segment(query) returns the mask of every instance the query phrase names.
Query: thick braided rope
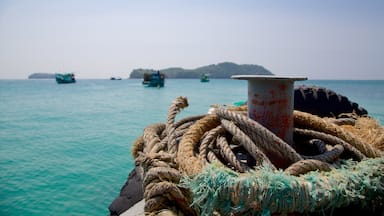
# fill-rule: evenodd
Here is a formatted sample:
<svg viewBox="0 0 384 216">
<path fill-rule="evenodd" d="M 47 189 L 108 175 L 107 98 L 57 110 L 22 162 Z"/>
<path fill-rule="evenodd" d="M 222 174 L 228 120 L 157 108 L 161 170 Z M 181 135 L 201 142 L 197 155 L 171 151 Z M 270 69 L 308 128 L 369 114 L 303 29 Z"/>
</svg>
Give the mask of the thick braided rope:
<svg viewBox="0 0 384 216">
<path fill-rule="evenodd" d="M 222 162 L 218 157 L 217 155 L 220 155 L 219 149 L 217 149 L 216 141 L 217 135 L 208 145 L 207 161 L 205 162 L 214 163 L 220 166 L 225 167 L 225 166 Z M 217 127 L 220 127 L 225 132 L 224 128 L 221 127 L 221 125 Z M 209 164 L 205 164 L 205 166 L 207 165 Z M 221 133 L 217 134 L 220 135 L 220 134 Z"/>
<path fill-rule="evenodd" d="M 132 145 L 131 152 L 134 159 L 135 159 L 139 156 L 139 152 L 143 152 L 144 147 L 144 143 L 143 136 L 139 136 L 134 142 Z"/>
<path fill-rule="evenodd" d="M 180 179 L 180 172 L 174 168 L 167 166 L 161 166 L 165 163 L 161 163 L 149 169 L 146 174 L 144 180 L 144 192 L 145 204 L 144 208 L 146 212 L 156 212 L 165 209 L 171 210 L 176 205 L 178 209 L 189 213 L 189 215 L 194 215 L 194 211 L 189 207 L 188 196 L 185 196 L 184 192 L 180 190 L 178 186 L 178 182 Z"/>
<path fill-rule="evenodd" d="M 232 166 L 239 172 L 244 172 L 245 170 L 245 168 L 236 157 L 230 148 L 228 143 L 225 137 L 223 136 L 218 136 L 216 140 L 216 144 L 218 148 L 219 147 L 222 158 Z"/>
<path fill-rule="evenodd" d="M 276 151 L 280 157 L 286 157 L 288 152 L 288 157 L 291 163 L 298 161 L 286 169 L 286 173 L 293 175 L 298 175 L 303 174 L 309 171 L 320 170 L 329 170 L 330 165 L 319 160 L 332 161 L 336 160 L 343 150 L 348 145 L 343 144 L 339 145 L 335 144 L 332 150 L 328 151 L 321 155 L 311 157 L 317 158 L 318 160 L 301 160 L 301 156 L 287 144 L 268 130 L 254 121 L 241 114 L 218 108 L 216 112 L 222 118 L 220 127 L 220 121 L 218 116 L 214 115 L 203 115 L 195 117 L 183 119 L 175 123 L 175 117 L 180 110 L 179 106 L 183 103 L 176 101 L 170 108 L 168 115 L 168 120 L 166 125 L 160 123 L 151 125 L 145 129 L 142 138 L 137 140 L 137 152 L 138 158 L 145 158 L 144 161 L 147 172 L 145 174 L 145 190 L 146 204 L 145 208 L 153 212 L 169 208 L 174 205 L 173 202 L 178 206 L 190 214 L 195 214 L 190 208 L 188 202 L 188 193 L 182 191 L 176 184 L 180 179 L 180 173 L 184 172 L 190 176 L 194 175 L 200 172 L 205 165 L 207 160 L 210 162 L 221 162 L 216 155 L 218 151 L 213 149 L 213 145 L 220 148 L 222 159 L 226 160 L 241 173 L 242 165 L 236 158 L 229 146 L 228 142 L 224 136 L 218 136 L 223 132 L 223 128 L 220 129 L 220 133 L 213 131 L 223 126 L 235 139 L 243 140 L 240 135 L 235 135 L 234 130 L 229 126 L 236 127 L 243 135 L 251 133 L 250 143 L 257 143 L 265 151 Z M 170 153 L 178 151 L 175 165 L 175 158 Z M 182 136 L 179 146 L 176 145 L 176 139 Z M 278 147 L 277 150 L 271 149 L 271 143 L 274 147 Z M 175 170 L 174 167 L 179 167 L 180 171 Z M 232 197 L 235 203 L 238 198 Z M 194 152 L 199 148 L 199 153 Z M 245 142 L 239 141 L 241 145 Z M 237 128 L 236 123 L 241 128 Z M 190 125 L 195 121 L 194 125 Z M 228 127 L 224 127 L 225 123 Z M 157 169 L 161 167 L 161 171 Z"/>
<path fill-rule="evenodd" d="M 224 168 L 224 164 L 222 164 L 222 163 L 212 151 L 209 151 L 207 154 L 207 161 L 210 163 L 216 163 L 221 164 Z"/>
<path fill-rule="evenodd" d="M 206 136 L 204 136 L 199 147 L 199 157 L 203 160 L 201 161 L 206 162 L 206 160 L 208 152 L 208 148 L 209 144 L 215 140 L 220 133 L 224 133 L 224 128 L 220 125 L 206 133 Z"/>
<path fill-rule="evenodd" d="M 161 160 L 159 159 L 152 159 L 150 155 L 146 155 L 144 156 L 140 156 L 138 159 L 138 161 L 141 161 L 140 165 L 142 166 L 145 172 L 144 174 L 144 176 L 146 172 L 152 168 L 157 167 L 164 167 L 168 168 L 171 167 L 169 163 Z M 141 159 L 142 158 L 144 159 Z"/>
<path fill-rule="evenodd" d="M 191 118 L 190 118 L 186 120 L 191 120 L 189 121 L 185 121 L 183 124 L 179 125 L 175 124 L 176 129 L 175 130 L 173 133 L 173 137 L 177 144 L 177 140 L 180 139 L 189 128 L 190 126 L 194 124 L 194 120 Z M 158 152 L 161 150 L 166 151 L 166 149 L 168 142 L 169 137 L 167 135 L 164 130 L 161 136 L 161 137 L 165 137 L 161 140 L 161 142 L 154 146 L 152 149 L 153 152 Z M 183 118 L 182 120 L 184 120 Z"/>
<path fill-rule="evenodd" d="M 256 144 L 242 131 L 232 122 L 224 119 L 221 119 L 221 123 L 224 128 L 234 136 L 234 138 L 238 140 L 240 144 L 244 147 L 255 160 L 256 162 L 256 166 L 261 165 L 264 163 L 268 164 L 273 169 L 275 169 L 274 165 L 270 162 L 269 158 L 264 154 L 262 150 L 258 148 Z"/>
<path fill-rule="evenodd" d="M 287 160 L 289 164 L 293 163 L 302 159 L 300 155 L 289 145 L 282 140 L 273 133 L 261 125 L 257 122 L 243 115 L 220 108 L 216 110 L 217 115 L 218 115 L 222 118 L 235 122 L 244 132 L 250 136 L 254 143 L 258 145 L 267 152 L 273 152 L 278 154 L 281 159 Z"/>
<path fill-rule="evenodd" d="M 193 125 L 189 129 L 184 135 L 180 141 L 178 150 L 177 155 L 177 161 L 179 165 L 180 170 L 181 170 L 190 176 L 199 173 L 203 167 L 204 163 L 200 157 L 195 156 L 194 149 L 198 144 L 200 140 L 204 133 L 218 126 L 220 122 L 217 115 L 208 115 L 203 118 L 199 120 Z"/>
<path fill-rule="evenodd" d="M 179 128 L 180 126 L 190 122 L 194 122 L 204 117 L 205 116 L 207 115 L 205 114 L 201 115 L 199 115 L 189 116 L 179 120 L 174 123 L 175 128 Z"/>
<path fill-rule="evenodd" d="M 188 130 L 190 126 L 194 124 L 196 122 L 194 121 L 188 121 L 190 122 L 186 122 L 178 126 L 177 127 L 175 123 L 176 131 L 174 132 L 178 134 L 175 134 L 176 137 L 181 135 L 181 136 L 183 135 L 183 131 Z"/>
<path fill-rule="evenodd" d="M 174 124 L 176 115 L 184 108 L 188 106 L 188 103 L 187 98 L 183 97 L 177 97 L 173 103 L 172 104 L 168 111 L 168 116 L 167 121 L 166 128 L 168 139 L 168 153 L 172 154 L 176 152 L 176 140 L 174 132 L 176 131 Z"/>
<path fill-rule="evenodd" d="M 166 135 L 161 141 L 154 146 L 153 147 L 151 152 L 154 153 L 158 153 L 162 151 L 166 151 L 165 152 L 167 151 L 168 138 Z"/>
<path fill-rule="evenodd" d="M 353 134 L 345 130 L 341 127 L 335 124 L 327 122 L 327 121 L 317 116 L 311 114 L 298 111 L 294 110 L 294 122 L 295 126 L 298 125 L 305 128 L 311 129 L 329 134 L 340 138 L 349 143 L 355 147 L 368 157 L 381 157 L 381 152 L 369 145 L 363 144 L 361 140 Z"/>
<path fill-rule="evenodd" d="M 331 145 L 335 145 L 339 144 L 343 146 L 345 150 L 349 152 L 355 159 L 360 160 L 361 160 L 367 157 L 356 148 L 342 139 L 335 136 L 329 134 L 325 134 L 325 133 L 312 130 L 295 128 L 293 133 L 306 136 L 313 138 L 319 139 L 324 141 Z"/>
<path fill-rule="evenodd" d="M 148 201 L 149 204 L 145 206 L 144 211 L 149 212 L 158 211 L 162 209 L 168 209 L 170 205 L 171 206 L 175 204 L 181 208 L 186 215 L 195 215 L 194 209 L 190 208 L 188 199 L 184 196 L 183 192 L 177 187 L 175 187 L 175 184 L 170 182 L 164 181 L 154 184 L 152 187 L 146 195 L 147 198 L 148 196 L 148 200 L 151 200 L 158 197 L 171 197 L 173 198 L 167 200 L 172 200 L 173 203 L 170 202 L 164 199 L 162 203 L 164 205 L 154 206 L 150 205 L 153 201 Z"/>
<path fill-rule="evenodd" d="M 347 130 L 351 132 L 360 138 L 365 143 L 367 143 L 373 146 L 382 151 L 384 151 L 384 127 L 380 125 L 379 121 L 375 119 L 368 117 L 364 117 L 360 118 L 357 118 L 356 123 L 354 127 L 347 125 L 343 125 L 342 127 Z"/>
<path fill-rule="evenodd" d="M 158 209 L 163 209 L 167 207 L 167 203 L 168 201 L 165 197 L 161 196 L 157 196 L 145 201 L 145 205 L 144 208 L 146 216 L 147 215 L 157 215 L 154 213 L 160 210 Z"/>
<path fill-rule="evenodd" d="M 326 120 L 332 123 L 340 126 L 343 125 L 355 125 L 356 121 L 355 119 L 351 118 L 340 118 L 336 119 L 332 118 L 327 118 Z"/>
<path fill-rule="evenodd" d="M 165 209 L 170 212 L 172 212 L 171 208 L 176 205 L 179 208 L 190 215 L 194 215 L 194 211 L 189 206 L 188 199 L 185 195 L 179 188 L 177 184 L 180 179 L 181 173 L 176 169 L 175 156 L 169 152 L 166 144 L 170 144 L 171 149 L 176 147 L 176 138 L 180 131 L 177 131 L 174 125 L 174 121 L 176 114 L 188 103 L 182 98 L 178 98 L 169 109 L 169 114 L 167 124 L 154 124 L 144 129 L 143 142 L 144 144 L 143 151 L 138 158 L 141 162 L 141 164 L 144 169 L 144 183 L 143 181 L 145 204 L 144 211 L 152 213 Z"/>
<path fill-rule="evenodd" d="M 145 128 L 143 134 L 144 147 L 143 151 L 144 153 L 148 153 L 151 152 L 151 151 L 156 144 L 160 142 L 160 136 L 162 132 L 165 128 L 165 124 L 161 123 L 156 123 L 151 125 L 150 125 Z"/>
<path fill-rule="evenodd" d="M 177 206 L 190 215 L 194 215 L 194 211 L 189 207 L 188 200 L 183 192 L 178 188 L 177 184 L 180 178 L 180 172 L 172 167 L 176 167 L 173 154 L 177 152 L 176 139 L 184 134 L 186 130 L 193 122 L 202 117 L 200 116 L 185 118 L 175 123 L 175 118 L 182 108 L 186 107 L 188 104 L 186 98 L 178 97 L 169 108 L 167 122 L 164 130 L 164 125 L 155 125 L 145 129 L 144 136 L 144 145 L 147 144 L 146 148 L 151 154 L 143 155 L 144 161 L 143 167 L 147 167 L 143 184 L 144 188 L 144 196 L 146 200 L 145 207 L 145 211 L 152 213 L 159 211 L 166 210 L 169 212 L 173 212 L 171 209 L 175 202 Z M 167 158 L 167 161 L 160 160 Z"/>
<path fill-rule="evenodd" d="M 328 150 L 321 154 L 317 155 L 310 156 L 306 156 L 302 155 L 303 158 L 306 159 L 310 159 L 317 160 L 329 163 L 336 161 L 343 152 L 344 151 L 344 147 L 341 145 L 336 145 L 331 148 L 333 149 Z"/>
<path fill-rule="evenodd" d="M 325 162 L 313 159 L 305 159 L 307 160 L 302 160 L 295 163 L 291 165 L 286 169 L 285 168 L 284 173 L 289 174 L 287 175 L 299 176 L 300 174 L 304 174 L 310 171 L 317 171 L 315 170 L 322 171 L 330 171 L 331 167 L 331 165 Z"/>
<path fill-rule="evenodd" d="M 164 180 L 169 181 L 175 182 L 179 182 L 180 178 L 181 178 L 181 174 L 178 170 L 174 169 L 168 169 L 165 167 L 154 167 L 147 172 L 143 182 L 143 185 L 147 185 L 156 181 Z"/>
</svg>

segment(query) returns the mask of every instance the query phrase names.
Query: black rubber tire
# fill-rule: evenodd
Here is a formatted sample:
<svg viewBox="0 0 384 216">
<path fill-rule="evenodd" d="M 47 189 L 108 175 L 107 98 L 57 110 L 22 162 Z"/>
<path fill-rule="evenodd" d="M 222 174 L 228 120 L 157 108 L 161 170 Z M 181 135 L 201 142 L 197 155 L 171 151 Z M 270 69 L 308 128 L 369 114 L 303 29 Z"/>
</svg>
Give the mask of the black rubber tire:
<svg viewBox="0 0 384 216">
<path fill-rule="evenodd" d="M 297 110 L 306 112 L 317 115 L 321 117 L 337 117 L 343 113 L 354 113 L 359 116 L 363 116 L 368 114 L 367 110 L 361 107 L 356 103 L 351 101 L 345 96 L 339 94 L 329 89 L 321 87 L 313 86 L 308 86 L 303 85 L 295 87 L 294 92 L 294 109 Z"/>
</svg>

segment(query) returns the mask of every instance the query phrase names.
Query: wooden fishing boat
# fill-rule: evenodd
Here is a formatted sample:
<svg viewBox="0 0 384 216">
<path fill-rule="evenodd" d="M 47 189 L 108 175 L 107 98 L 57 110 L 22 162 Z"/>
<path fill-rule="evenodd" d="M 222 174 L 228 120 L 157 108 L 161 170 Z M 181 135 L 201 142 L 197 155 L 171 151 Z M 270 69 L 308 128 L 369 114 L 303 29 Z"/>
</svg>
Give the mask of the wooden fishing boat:
<svg viewBox="0 0 384 216">
<path fill-rule="evenodd" d="M 55 78 L 57 83 L 59 84 L 63 84 L 74 83 L 76 82 L 75 75 L 72 73 L 67 73 L 63 74 L 55 74 Z"/>
<path fill-rule="evenodd" d="M 145 72 L 143 79 L 144 77 L 142 84 L 147 87 L 164 87 L 164 85 L 165 75 L 158 71 L 155 73 L 150 73 L 152 74 L 146 73 Z"/>
<path fill-rule="evenodd" d="M 110 80 L 122 80 L 122 78 L 120 77 L 111 77 Z"/>
<path fill-rule="evenodd" d="M 205 73 L 203 74 L 202 74 L 200 78 L 200 82 L 209 82 L 210 80 L 209 79 L 209 75 Z"/>
</svg>

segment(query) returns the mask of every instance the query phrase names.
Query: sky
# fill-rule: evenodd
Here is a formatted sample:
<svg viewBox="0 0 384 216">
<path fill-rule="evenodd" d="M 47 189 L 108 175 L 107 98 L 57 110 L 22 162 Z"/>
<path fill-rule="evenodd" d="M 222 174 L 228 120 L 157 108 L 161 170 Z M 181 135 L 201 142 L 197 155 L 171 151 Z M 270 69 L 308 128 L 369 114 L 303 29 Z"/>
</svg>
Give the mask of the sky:
<svg viewBox="0 0 384 216">
<path fill-rule="evenodd" d="M 276 75 L 285 76 L 304 76 L 310 79 L 384 79 L 384 0 L 278 0 L 274 1 L 264 0 L 105 0 L 0 0 L 0 79 L 26 79 L 31 73 L 40 72 L 50 73 L 63 72 L 74 72 L 77 78 L 109 78 L 113 76 L 128 78 L 131 71 L 140 68 L 160 70 L 171 67 L 180 67 L 188 69 L 224 62 L 233 62 L 239 64 L 256 64 L 264 67 Z"/>
</svg>

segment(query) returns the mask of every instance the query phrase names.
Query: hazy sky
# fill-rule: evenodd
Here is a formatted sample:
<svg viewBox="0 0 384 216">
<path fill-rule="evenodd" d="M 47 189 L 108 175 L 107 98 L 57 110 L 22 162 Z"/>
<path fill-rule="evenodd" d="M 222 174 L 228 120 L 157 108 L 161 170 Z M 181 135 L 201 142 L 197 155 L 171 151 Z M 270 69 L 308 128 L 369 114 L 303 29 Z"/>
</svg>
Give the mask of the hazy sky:
<svg viewBox="0 0 384 216">
<path fill-rule="evenodd" d="M 132 70 L 138 68 L 164 69 L 170 67 L 180 67 L 191 69 L 202 66 L 228 61 L 240 64 L 260 64 L 277 75 L 306 76 L 311 79 L 384 79 L 384 1 L 360 0 L 279 0 L 273 1 L 243 0 L 134 0 L 0 0 L 0 78 L 10 78 L 25 79 L 30 74 L 36 72 L 46 72 L 51 73 L 68 71 L 75 72 L 78 78 L 108 78 L 112 76 L 127 78 Z"/>
</svg>

